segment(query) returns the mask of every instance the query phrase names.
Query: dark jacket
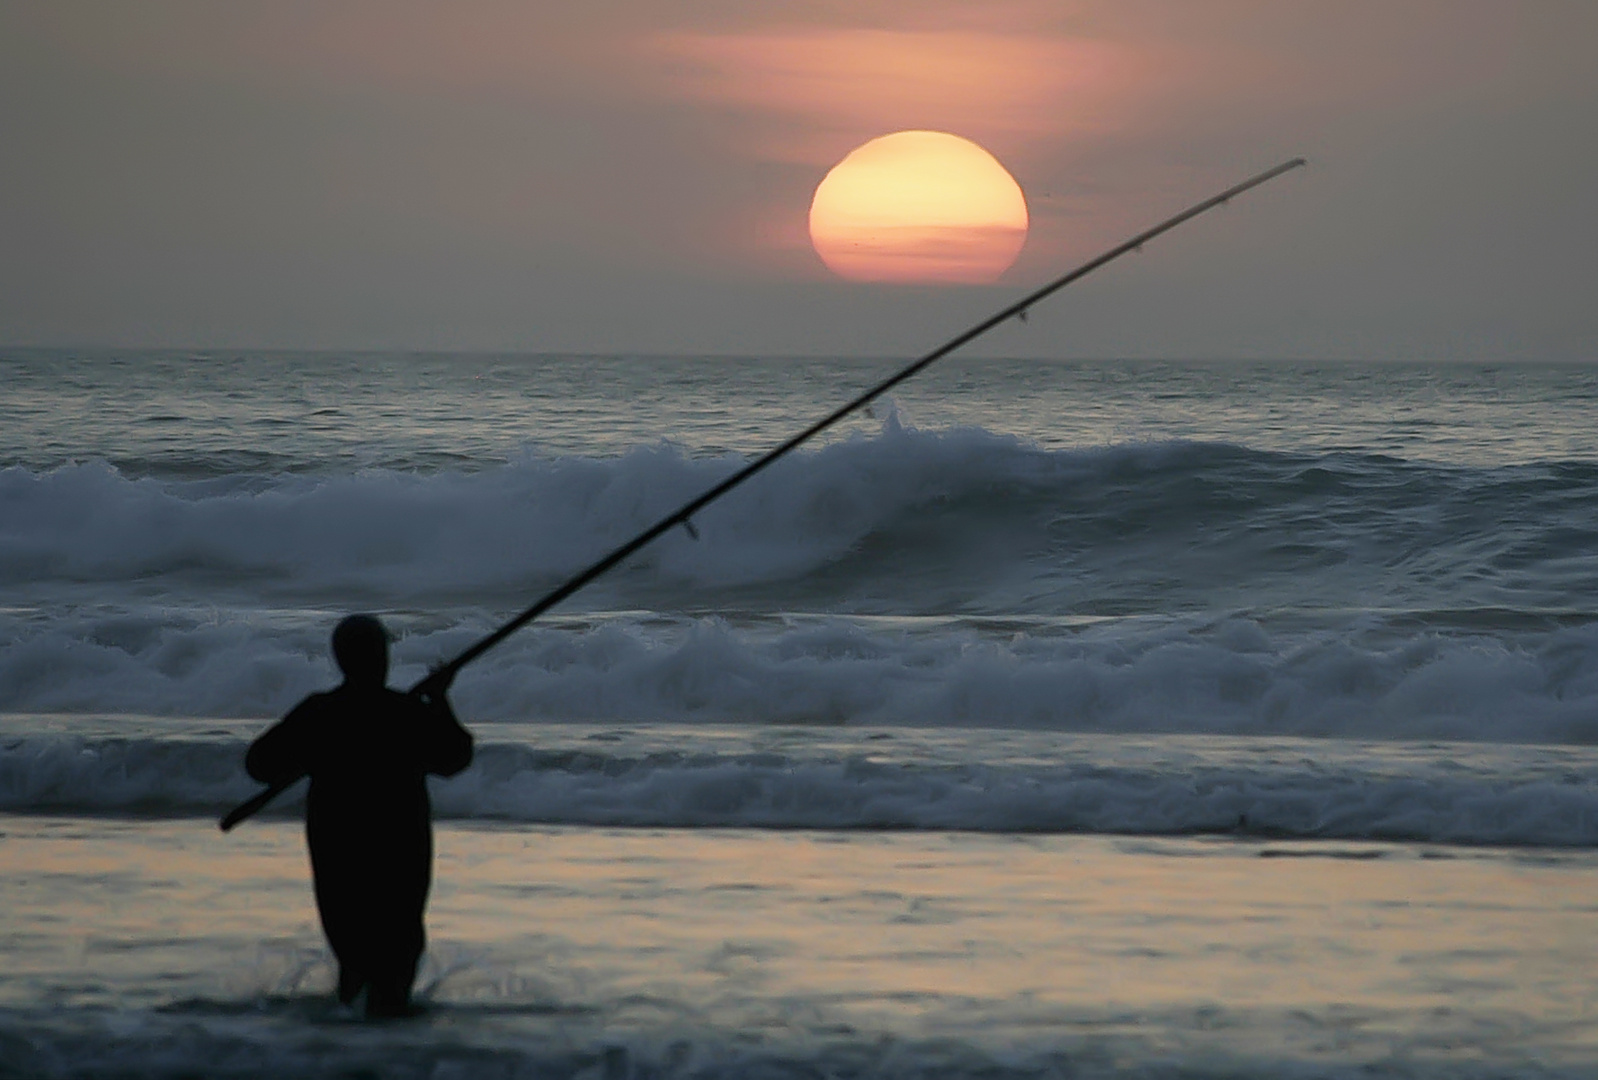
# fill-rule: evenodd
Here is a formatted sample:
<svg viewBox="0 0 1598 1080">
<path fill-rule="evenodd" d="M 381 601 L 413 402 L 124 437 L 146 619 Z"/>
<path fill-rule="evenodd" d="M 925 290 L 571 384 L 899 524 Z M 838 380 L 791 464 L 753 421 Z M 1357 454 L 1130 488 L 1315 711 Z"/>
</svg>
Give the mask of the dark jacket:
<svg viewBox="0 0 1598 1080">
<path fill-rule="evenodd" d="M 429 816 L 425 774 L 452 776 L 467 767 L 472 759 L 473 741 L 442 697 L 434 703 L 384 687 L 344 684 L 332 691 L 310 695 L 251 745 L 244 764 L 253 779 L 269 784 L 309 774 L 308 828 L 373 825 L 372 815 Z"/>
<path fill-rule="evenodd" d="M 424 945 L 422 920 L 431 878 L 432 850 L 431 810 L 425 775 L 454 775 L 470 764 L 474 744 L 441 694 L 434 703 L 378 685 L 345 684 L 332 691 L 310 695 L 251 745 L 244 762 L 251 777 L 269 784 L 310 775 L 306 822 L 319 914 L 340 963 L 365 977 L 408 984 Z"/>
</svg>

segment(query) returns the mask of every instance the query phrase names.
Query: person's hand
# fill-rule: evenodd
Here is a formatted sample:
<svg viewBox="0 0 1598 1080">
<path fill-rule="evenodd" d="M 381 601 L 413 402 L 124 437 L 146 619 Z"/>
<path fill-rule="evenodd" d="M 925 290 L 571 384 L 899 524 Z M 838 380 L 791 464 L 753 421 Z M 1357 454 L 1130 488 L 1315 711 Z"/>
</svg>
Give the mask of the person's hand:
<svg viewBox="0 0 1598 1080">
<path fill-rule="evenodd" d="M 425 703 L 434 704 L 443 700 L 456 675 L 456 669 L 448 665 L 440 665 L 433 668 L 425 679 L 413 690 Z"/>
</svg>

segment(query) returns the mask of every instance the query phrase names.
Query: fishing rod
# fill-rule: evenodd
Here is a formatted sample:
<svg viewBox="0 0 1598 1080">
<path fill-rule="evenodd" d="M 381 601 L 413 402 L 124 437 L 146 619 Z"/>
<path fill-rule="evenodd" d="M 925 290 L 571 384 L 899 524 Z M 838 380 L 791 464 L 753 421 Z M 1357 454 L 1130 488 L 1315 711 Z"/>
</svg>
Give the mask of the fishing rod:
<svg viewBox="0 0 1598 1080">
<path fill-rule="evenodd" d="M 928 352 L 688 502 L 574 576 L 417 683 L 410 691 L 414 694 L 434 680 L 448 681 L 462 668 L 544 612 L 564 600 L 670 530 L 680 526 L 697 539 L 692 516 L 802 444 L 943 357 L 1013 317 L 1025 320 L 1028 309 L 1043 299 L 1187 221 L 1285 173 L 1305 165 L 1305 158 L 1294 158 L 1277 165 L 1191 207 L 1069 271 Z M 220 827 L 224 832 L 256 813 L 300 778 L 296 778 L 271 785 L 221 818 Z"/>
</svg>

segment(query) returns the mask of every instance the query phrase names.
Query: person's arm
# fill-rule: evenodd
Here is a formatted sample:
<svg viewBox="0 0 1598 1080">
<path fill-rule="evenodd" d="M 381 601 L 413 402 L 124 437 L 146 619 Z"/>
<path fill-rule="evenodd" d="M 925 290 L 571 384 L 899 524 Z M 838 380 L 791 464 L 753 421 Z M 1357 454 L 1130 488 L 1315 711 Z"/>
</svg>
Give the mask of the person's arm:
<svg viewBox="0 0 1598 1080">
<path fill-rule="evenodd" d="M 310 714 L 314 711 L 312 704 L 317 695 L 313 695 L 295 707 L 288 715 L 257 738 L 248 749 L 245 760 L 246 771 L 253 779 L 269 785 L 292 781 L 310 771 L 312 755 Z"/>
<path fill-rule="evenodd" d="M 424 771 L 443 776 L 453 776 L 466 768 L 472 760 L 474 747 L 472 735 L 460 724 L 447 699 L 447 691 L 454 675 L 446 669 L 433 675 L 415 690 L 414 696 L 422 704 L 423 714 L 420 735 L 421 764 Z"/>
</svg>

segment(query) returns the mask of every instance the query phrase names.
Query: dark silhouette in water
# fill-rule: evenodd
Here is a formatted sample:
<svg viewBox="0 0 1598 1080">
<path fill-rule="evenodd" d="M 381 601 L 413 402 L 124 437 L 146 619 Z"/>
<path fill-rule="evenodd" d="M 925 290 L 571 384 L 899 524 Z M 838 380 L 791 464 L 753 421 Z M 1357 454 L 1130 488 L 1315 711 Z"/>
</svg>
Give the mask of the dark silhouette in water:
<svg viewBox="0 0 1598 1080">
<path fill-rule="evenodd" d="M 368 1016 L 397 1016 L 409 1012 L 409 996 L 425 941 L 423 921 L 432 868 L 431 808 L 424 775 L 454 775 L 471 763 L 473 740 L 455 717 L 445 697 L 453 672 L 442 671 L 408 694 L 387 688 L 388 636 L 376 617 L 356 614 L 341 621 L 332 634 L 332 649 L 346 680 L 332 691 L 310 695 L 251 745 L 244 764 L 252 778 L 270 784 L 309 775 L 306 828 L 321 924 L 339 964 L 338 998 L 347 1005 L 366 987 Z"/>
</svg>

